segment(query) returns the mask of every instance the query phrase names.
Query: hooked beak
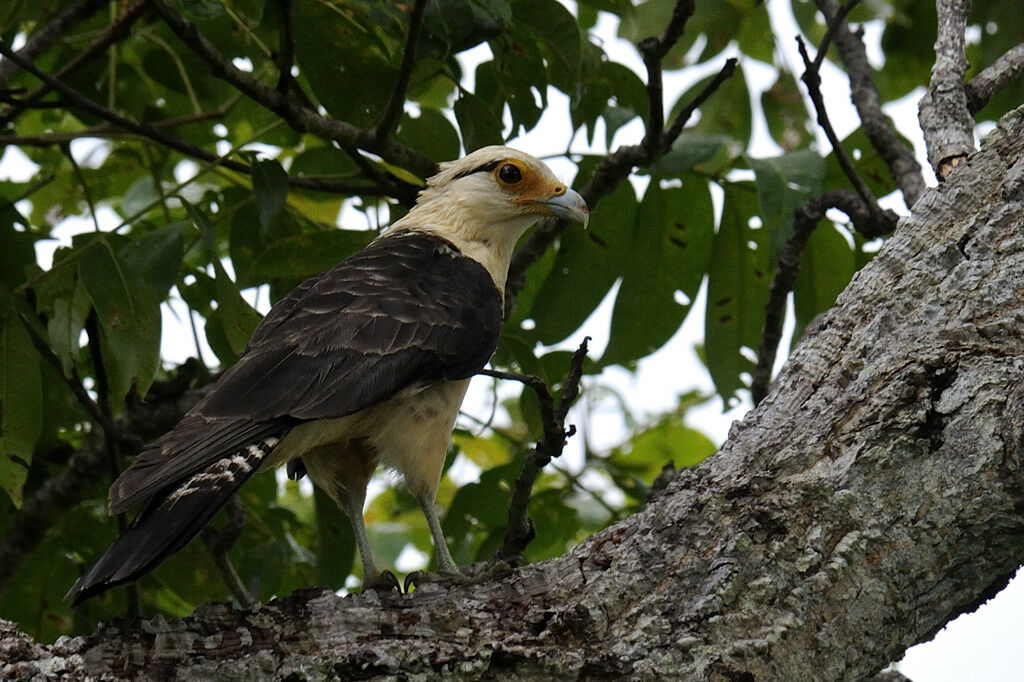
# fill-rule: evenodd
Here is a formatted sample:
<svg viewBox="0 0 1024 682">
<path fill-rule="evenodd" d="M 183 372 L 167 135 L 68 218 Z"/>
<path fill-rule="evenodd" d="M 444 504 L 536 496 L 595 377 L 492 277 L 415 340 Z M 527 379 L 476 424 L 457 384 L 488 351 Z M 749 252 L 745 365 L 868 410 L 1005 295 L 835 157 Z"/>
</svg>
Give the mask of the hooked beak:
<svg viewBox="0 0 1024 682">
<path fill-rule="evenodd" d="M 586 228 L 589 221 L 589 208 L 580 194 L 574 190 L 568 188 L 564 193 L 538 203 L 547 208 L 553 216 L 580 223 Z"/>
</svg>

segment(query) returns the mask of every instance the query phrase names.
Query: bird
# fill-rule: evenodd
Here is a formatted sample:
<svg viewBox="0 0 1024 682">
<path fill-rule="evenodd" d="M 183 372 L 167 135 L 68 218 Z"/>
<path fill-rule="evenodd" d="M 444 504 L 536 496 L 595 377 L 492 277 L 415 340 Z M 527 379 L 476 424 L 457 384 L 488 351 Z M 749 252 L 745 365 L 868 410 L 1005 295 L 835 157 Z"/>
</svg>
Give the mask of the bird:
<svg viewBox="0 0 1024 682">
<path fill-rule="evenodd" d="M 400 589 L 392 572 L 377 569 L 363 518 L 367 484 L 379 466 L 397 472 L 423 510 L 433 541 L 438 575 L 465 579 L 449 552 L 434 503 L 454 425 L 471 377 L 485 367 L 497 345 L 503 320 L 505 283 L 516 242 L 539 218 L 555 217 L 587 225 L 590 211 L 581 195 L 559 180 L 542 160 L 506 146 L 487 146 L 440 166 L 421 191 L 414 206 L 369 244 L 324 273 L 303 282 L 271 308 L 256 329 L 239 361 L 224 371 L 209 391 L 172 429 L 140 452 L 109 488 L 108 510 L 115 515 L 140 505 L 136 518 L 66 594 L 74 605 L 149 572 L 188 543 L 255 472 L 285 466 L 293 478 L 305 474 L 335 502 L 351 522 L 362 565 L 364 589 Z"/>
</svg>

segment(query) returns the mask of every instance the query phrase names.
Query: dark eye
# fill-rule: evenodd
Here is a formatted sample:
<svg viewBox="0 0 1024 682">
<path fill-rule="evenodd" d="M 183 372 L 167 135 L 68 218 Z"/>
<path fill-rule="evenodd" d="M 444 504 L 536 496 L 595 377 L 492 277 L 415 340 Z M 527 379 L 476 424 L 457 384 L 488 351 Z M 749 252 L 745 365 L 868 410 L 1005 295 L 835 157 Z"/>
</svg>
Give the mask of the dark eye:
<svg viewBox="0 0 1024 682">
<path fill-rule="evenodd" d="M 512 164 L 505 164 L 498 170 L 498 176 L 500 180 L 508 184 L 515 184 L 522 180 L 522 174 L 518 167 Z"/>
</svg>

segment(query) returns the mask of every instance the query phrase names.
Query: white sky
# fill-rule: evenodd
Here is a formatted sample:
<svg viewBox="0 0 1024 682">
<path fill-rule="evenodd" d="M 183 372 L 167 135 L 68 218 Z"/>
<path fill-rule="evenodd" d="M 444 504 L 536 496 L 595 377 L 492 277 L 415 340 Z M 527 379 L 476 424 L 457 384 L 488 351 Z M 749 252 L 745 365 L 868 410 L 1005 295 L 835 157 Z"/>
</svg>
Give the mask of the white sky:
<svg viewBox="0 0 1024 682">
<path fill-rule="evenodd" d="M 1017 682 L 1024 679 L 1024 656 L 1020 615 L 1024 608 L 1024 580 L 1016 579 L 994 599 L 973 614 L 963 616 L 950 623 L 931 642 L 910 648 L 898 669 L 915 682 L 947 682 L 976 679 L 994 682 Z M 712 395 L 713 384 L 693 349 L 703 339 L 703 286 L 685 323 L 665 347 L 640 362 L 635 373 L 612 367 L 602 374 L 598 381 L 617 390 L 642 417 L 673 410 L 680 394 L 694 389 Z M 538 126 L 527 135 L 513 140 L 511 145 L 542 157 L 562 148 L 572 133 L 565 96 L 552 88 L 548 93 L 548 106 Z M 841 137 L 853 131 L 858 123 L 844 74 L 826 61 L 822 87 L 832 120 Z M 752 155 L 769 157 L 780 151 L 770 138 L 758 105 L 760 94 L 774 82 L 774 70 L 761 63 L 741 62 L 750 87 L 755 116 Z M 196 353 L 183 305 L 164 306 L 163 360 L 176 364 Z M 748 397 L 725 413 L 718 397 L 689 412 L 687 422 L 721 444 L 732 421 L 741 418 L 751 405 Z M 610 402 L 593 404 L 587 433 L 592 448 L 599 450 L 613 446 L 629 435 L 618 406 Z M 603 14 L 592 33 L 600 38 L 609 56 L 644 76 L 643 64 L 632 45 L 616 37 L 617 19 Z M 592 336 L 592 355 L 597 358 L 607 343 L 615 287 L 580 331 L 557 347 L 575 348 L 584 335 Z M 928 168 L 916 115 L 918 91 L 885 108 L 902 134 L 912 141 L 923 168 Z M 794 68 L 801 63 L 792 39 L 798 31 L 786 0 L 767 1 L 783 59 Z M 666 109 L 692 83 L 719 69 L 725 54 L 704 68 L 664 74 Z M 70 244 L 71 235 L 94 229 L 88 217 L 69 218 L 53 232 L 58 239 L 38 248 L 41 263 L 46 267 L 57 244 Z M 0 179 L 22 180 L 34 173 L 33 165 L 18 151 L 9 147 L 0 161 Z M 476 379 L 465 404 L 467 412 L 485 420 L 490 413 L 491 389 L 488 381 Z M 639 142 L 644 131 L 639 121 L 634 121 L 617 132 L 612 147 Z M 426 557 L 409 545 L 396 564 L 399 570 L 409 570 L 425 563 Z M 459 482 L 474 480 L 480 469 L 462 457 L 450 473 Z M 561 463 L 577 470 L 582 466 L 581 440 L 572 438 Z M 878 44 L 880 26 L 865 27 L 870 57 L 877 67 L 883 55 Z M 573 152 L 605 152 L 603 130 L 598 129 L 593 148 L 586 145 L 582 135 L 576 137 Z M 476 64 L 491 56 L 485 45 L 463 55 L 470 80 Z M 562 158 L 549 162 L 557 174 L 569 179 L 575 168 Z M 96 143 L 81 140 L 72 149 L 80 160 L 96 151 Z M 100 209 L 100 225 L 107 229 L 121 222 L 113 210 Z M 353 211 L 343 214 L 342 221 L 355 227 L 365 226 L 365 218 Z M 786 353 L 792 330 L 792 318 L 787 323 L 780 357 Z M 884 203 L 902 213 L 907 212 L 900 199 L 892 196 Z M 254 299 L 254 290 L 247 297 L 266 313 L 266 295 Z M 207 346 L 202 350 L 208 363 L 215 358 Z M 601 488 L 600 476 L 594 475 L 588 482 Z M 930 171 L 925 171 L 928 182 L 935 184 Z"/>
</svg>

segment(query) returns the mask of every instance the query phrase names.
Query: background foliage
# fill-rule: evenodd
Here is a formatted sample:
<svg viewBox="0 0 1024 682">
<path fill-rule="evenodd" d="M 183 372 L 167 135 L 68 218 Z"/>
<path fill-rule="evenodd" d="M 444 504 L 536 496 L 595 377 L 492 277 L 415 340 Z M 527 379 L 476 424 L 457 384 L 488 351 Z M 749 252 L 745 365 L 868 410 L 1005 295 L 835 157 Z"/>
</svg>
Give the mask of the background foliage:
<svg viewBox="0 0 1024 682">
<path fill-rule="evenodd" d="M 160 360 L 161 303 L 179 296 L 196 315 L 217 363 L 184 373 L 195 387 L 240 355 L 260 315 L 239 292 L 254 287 L 273 303 L 305 277 L 321 272 L 371 240 L 382 223 L 401 215 L 424 170 L 296 130 L 274 113 L 227 84 L 152 11 L 143 11 L 124 39 L 62 79 L 74 90 L 135 120 L 150 122 L 217 157 L 198 161 L 142 136 L 123 134 L 54 93 L 41 100 L 52 105 L 15 111 L 10 102 L 40 83 L 20 72 L 6 85 L 0 146 L 15 145 L 39 168 L 26 182 L 0 181 L 0 488 L 0 530 L 84 448 L 105 448 L 98 423 L 68 387 L 77 377 L 122 424 L 145 404 L 158 405 L 173 393 L 179 369 Z M 569 350 L 555 346 L 575 333 L 617 284 L 606 347 L 586 364 L 585 400 L 606 395 L 600 372 L 613 364 L 631 369 L 674 336 L 706 283 L 704 360 L 720 396 L 728 402 L 744 392 L 761 338 L 768 288 L 797 207 L 814 194 L 848 185 L 833 156 L 820 146 L 799 78 L 776 44 L 794 37 L 775 34 L 765 6 L 752 0 L 703 1 L 663 63 L 696 81 L 677 101 L 664 104 L 669 117 L 691 99 L 727 56 L 739 56 L 742 66 L 706 103 L 668 152 L 601 200 L 587 233 L 573 226 L 530 268 L 492 364 L 541 376 L 555 386 L 567 370 Z M 575 139 L 552 140 L 552 150 L 577 164 L 576 187 L 589 181 L 602 155 L 565 152 L 585 142 L 615 146 L 616 132 L 637 119 L 647 122 L 651 108 L 644 75 L 610 59 L 590 31 L 602 12 L 618 17 L 620 35 L 635 43 L 666 29 L 675 1 L 583 0 L 572 10 L 553 0 L 435 0 L 427 6 L 419 49 L 393 139 L 437 162 L 483 145 L 507 142 L 534 128 L 557 90 L 565 94 Z M 381 120 L 400 73 L 413 4 L 364 0 L 293 0 L 293 29 L 280 3 L 261 0 L 178 0 L 176 7 L 221 52 L 258 80 L 275 88 L 294 37 L 292 92 L 332 118 L 370 130 Z M 619 447 L 587 454 L 583 473 L 555 462 L 539 480 L 529 508 L 539 533 L 524 557 L 532 562 L 561 554 L 590 533 L 640 507 L 663 464 L 689 465 L 712 453 L 714 444 L 685 423 L 686 410 L 710 396 L 686 394 L 669 414 L 641 417 L 617 403 L 633 433 Z M 0 613 L 43 641 L 85 630 L 127 609 L 125 590 L 115 590 L 72 612 L 61 596 L 118 533 L 104 506 L 111 473 L 106 460 L 75 478 L 81 492 L 47 524 L 12 574 L 0 581 Z M 262 474 L 241 490 L 247 522 L 229 554 L 240 575 L 264 600 L 313 583 L 339 588 L 358 570 L 348 524 L 329 500 Z M 541 433 L 534 396 L 504 390 L 500 426 L 458 429 L 448 463 L 461 454 L 483 470 L 478 481 L 459 486 L 446 476 L 438 493 L 453 554 L 460 563 L 488 558 L 502 540 L 509 492 L 523 454 Z M 883 56 L 875 78 L 885 102 L 897 100 L 929 80 L 936 12 L 932 0 L 875 0 L 855 9 L 849 19 L 878 28 Z M 835 298 L 873 250 L 840 218 L 813 233 L 792 295 L 798 333 Z M 229 593 L 204 543 L 197 540 L 140 583 L 142 611 L 180 615 Z M 390 566 L 408 543 L 429 554 L 431 539 L 413 498 L 393 486 L 374 499 L 366 514 L 380 564 Z M 1012 0 L 976 3 L 971 63 L 985 66 L 1024 36 L 1024 18 Z M 85 49 L 128 6 L 98 2 L 99 9 L 69 29 L 34 64 L 52 73 Z M 0 36 L 9 45 L 30 36 L 73 2 L 13 0 L 0 8 Z M 105 211 L 116 213 L 119 225 L 77 235 L 41 268 L 36 251 L 67 218 Z M 896 191 L 886 164 L 857 130 L 845 142 L 876 197 Z M 825 29 L 812 1 L 791 0 L 791 10 L 808 42 L 818 45 Z M 993 99 L 980 116 L 993 119 L 1024 98 L 1020 83 Z M 490 49 L 467 90 L 460 53 L 485 43 Z M 777 151 L 766 159 L 750 156 L 753 130 L 765 124 Z M 67 144 L 78 138 L 98 139 L 87 158 L 75 159 Z M 46 342 L 62 369 L 38 350 L 22 319 Z M 295 179 L 318 179 L 334 191 L 297 187 Z M 573 418 L 586 432 L 587 409 Z"/>
</svg>

